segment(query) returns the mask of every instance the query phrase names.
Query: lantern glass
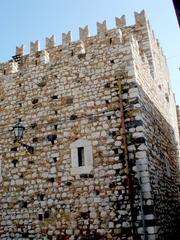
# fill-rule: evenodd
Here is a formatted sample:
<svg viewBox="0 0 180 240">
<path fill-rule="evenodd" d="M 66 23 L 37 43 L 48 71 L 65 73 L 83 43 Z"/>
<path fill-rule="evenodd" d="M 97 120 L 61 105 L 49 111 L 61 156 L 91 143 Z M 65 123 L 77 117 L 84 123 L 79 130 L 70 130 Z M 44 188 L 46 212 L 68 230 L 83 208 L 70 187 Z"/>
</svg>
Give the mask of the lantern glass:
<svg viewBox="0 0 180 240">
<path fill-rule="evenodd" d="M 21 140 L 23 137 L 23 133 L 25 129 L 25 127 L 19 122 L 15 125 L 14 130 L 15 137 L 17 140 Z"/>
</svg>

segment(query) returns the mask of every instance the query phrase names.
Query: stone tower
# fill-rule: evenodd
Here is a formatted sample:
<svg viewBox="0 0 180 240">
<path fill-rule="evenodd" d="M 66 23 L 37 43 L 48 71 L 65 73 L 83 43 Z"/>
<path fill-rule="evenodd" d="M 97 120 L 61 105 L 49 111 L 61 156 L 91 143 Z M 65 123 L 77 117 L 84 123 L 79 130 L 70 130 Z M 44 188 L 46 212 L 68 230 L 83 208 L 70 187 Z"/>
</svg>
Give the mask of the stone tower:
<svg viewBox="0 0 180 240">
<path fill-rule="evenodd" d="M 46 38 L 46 50 L 40 50 L 40 42 L 31 43 L 30 54 L 25 55 L 23 46 L 16 48 L 16 54 L 11 61 L 0 65 L 0 160 L 1 164 L 0 209 L 0 239 L 50 239 L 54 240 L 97 239 L 110 239 L 114 240 L 123 239 L 174 239 L 177 232 L 178 206 L 178 157 L 179 137 L 175 102 L 170 83 L 166 59 L 143 11 L 135 14 L 135 24 L 127 27 L 125 16 L 116 19 L 116 28 L 109 30 L 106 25 L 106 21 L 97 24 L 97 36 L 90 36 L 88 26 L 80 29 L 80 40 L 72 41 L 71 31 L 62 35 L 62 45 L 56 46 L 55 37 Z"/>
</svg>

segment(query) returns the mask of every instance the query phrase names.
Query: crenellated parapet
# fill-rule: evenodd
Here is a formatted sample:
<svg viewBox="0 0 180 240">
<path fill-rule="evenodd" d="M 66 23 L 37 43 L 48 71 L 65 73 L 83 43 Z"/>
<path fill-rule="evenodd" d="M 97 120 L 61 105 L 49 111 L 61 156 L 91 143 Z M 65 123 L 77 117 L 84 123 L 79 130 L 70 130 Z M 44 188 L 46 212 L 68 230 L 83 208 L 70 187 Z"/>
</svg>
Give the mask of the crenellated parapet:
<svg viewBox="0 0 180 240">
<path fill-rule="evenodd" d="M 115 18 L 115 25 L 116 27 L 112 29 L 108 29 L 107 25 L 106 20 L 96 23 L 97 31 L 96 36 L 90 36 L 89 26 L 81 27 L 79 29 L 79 40 L 73 41 L 71 31 L 62 34 L 62 44 L 60 45 L 56 44 L 56 39 L 54 35 L 45 39 L 45 45 L 46 49 L 42 50 L 40 48 L 40 43 L 38 40 L 30 43 L 30 54 L 25 54 L 25 45 L 17 46 L 16 49 L 16 54 L 11 62 L 2 65 L 3 70 L 4 69 L 3 73 L 6 74 L 14 73 L 22 69 L 30 67 L 38 66 L 41 64 L 48 64 L 54 62 L 56 58 L 60 60 L 66 59 L 66 62 L 70 56 L 73 57 L 77 56 L 78 58 L 81 57 L 87 53 L 87 46 L 91 45 L 92 49 L 95 44 L 99 44 L 101 43 L 107 45 L 108 47 L 128 45 L 125 43 L 130 42 L 132 45 L 134 50 L 138 55 L 145 51 L 146 59 L 147 61 L 151 62 L 150 47 L 147 49 L 143 49 L 144 44 L 143 42 L 144 40 L 136 36 L 136 30 L 147 27 L 147 19 L 144 10 L 139 13 L 135 12 L 135 25 L 127 26 L 126 21 L 125 15 Z M 156 41 L 158 47 L 163 56 L 162 50 L 159 45 L 158 41 Z"/>
</svg>

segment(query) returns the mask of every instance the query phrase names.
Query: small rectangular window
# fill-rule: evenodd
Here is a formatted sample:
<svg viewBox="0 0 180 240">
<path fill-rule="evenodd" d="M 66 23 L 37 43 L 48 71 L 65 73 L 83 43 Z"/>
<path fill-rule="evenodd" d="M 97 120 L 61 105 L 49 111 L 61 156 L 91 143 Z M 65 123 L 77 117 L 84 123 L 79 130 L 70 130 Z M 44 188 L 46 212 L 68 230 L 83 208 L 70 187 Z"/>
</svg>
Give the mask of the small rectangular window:
<svg viewBox="0 0 180 240">
<path fill-rule="evenodd" d="M 79 139 L 74 142 L 70 144 L 71 152 L 71 166 L 72 166 L 71 170 L 71 174 L 74 175 L 80 175 L 80 176 L 84 174 L 85 177 L 85 175 L 89 176 L 91 175 L 92 177 L 93 163 L 93 156 L 92 145 L 91 141 L 89 141 L 85 139 Z"/>
<path fill-rule="evenodd" d="M 76 150 L 78 150 L 78 166 L 80 167 L 81 166 L 85 166 L 84 157 L 84 147 L 80 147 Z"/>
</svg>

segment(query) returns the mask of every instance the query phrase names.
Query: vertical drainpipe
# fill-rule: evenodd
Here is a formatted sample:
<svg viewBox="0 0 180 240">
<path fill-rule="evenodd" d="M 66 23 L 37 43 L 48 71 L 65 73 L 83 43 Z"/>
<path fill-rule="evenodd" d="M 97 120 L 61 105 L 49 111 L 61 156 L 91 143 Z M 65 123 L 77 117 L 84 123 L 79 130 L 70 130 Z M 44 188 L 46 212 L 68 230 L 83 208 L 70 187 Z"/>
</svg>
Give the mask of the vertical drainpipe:
<svg viewBox="0 0 180 240">
<path fill-rule="evenodd" d="M 123 105 L 122 97 L 122 80 L 124 79 L 124 75 L 123 77 L 118 79 L 118 89 L 120 105 L 121 119 L 121 126 L 120 126 L 122 130 L 121 134 L 122 136 L 122 140 L 124 148 L 125 166 L 125 172 L 127 175 L 127 182 L 129 195 L 130 203 L 130 208 L 132 220 L 132 230 L 133 238 L 134 240 L 139 239 L 136 237 L 138 237 L 136 229 L 135 222 L 137 219 L 135 218 L 134 209 L 134 205 L 133 207 L 134 200 L 133 187 L 132 178 L 130 174 L 129 168 L 128 153 L 128 149 L 126 137 L 125 121 Z"/>
</svg>

